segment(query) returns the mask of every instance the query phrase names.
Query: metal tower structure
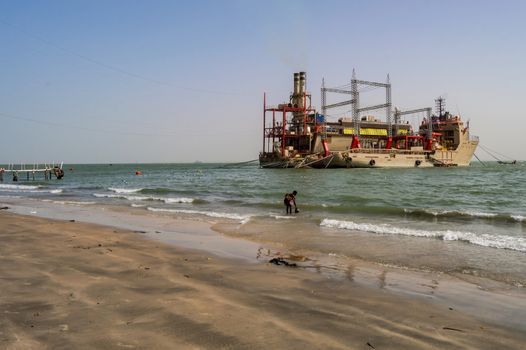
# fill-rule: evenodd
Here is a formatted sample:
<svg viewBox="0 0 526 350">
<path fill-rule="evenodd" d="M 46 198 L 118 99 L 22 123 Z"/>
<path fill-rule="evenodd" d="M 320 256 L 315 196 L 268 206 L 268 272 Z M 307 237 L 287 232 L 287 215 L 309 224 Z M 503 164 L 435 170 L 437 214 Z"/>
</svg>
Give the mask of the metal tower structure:
<svg viewBox="0 0 526 350">
<path fill-rule="evenodd" d="M 428 127 L 427 132 L 427 136 L 428 140 L 432 140 L 432 131 L 433 133 L 432 122 L 431 118 L 432 108 L 430 107 L 425 107 L 427 108 L 422 108 L 404 111 L 401 111 L 397 109 L 395 111 L 395 136 L 399 135 L 398 134 L 398 125 L 400 122 L 400 117 L 403 115 L 408 115 L 417 113 L 426 112 L 426 118 L 429 124 Z"/>
<path fill-rule="evenodd" d="M 441 96 L 436 99 L 435 100 L 436 108 L 436 112 L 439 117 L 442 117 L 445 112 L 445 98 L 444 98 Z"/>
<path fill-rule="evenodd" d="M 355 70 L 353 69 L 351 84 L 351 90 L 340 89 L 336 88 L 326 88 L 324 80 L 322 81 L 321 96 L 322 112 L 325 116 L 328 109 L 339 107 L 351 104 L 353 109 L 351 109 L 352 115 L 353 125 L 355 140 L 353 141 L 352 148 L 356 148 L 359 147 L 360 134 L 360 113 L 373 110 L 385 108 L 386 110 L 386 121 L 388 125 L 388 137 L 392 137 L 392 122 L 391 111 L 392 107 L 391 96 L 391 87 L 389 75 L 387 77 L 387 82 L 385 83 L 361 80 L 357 79 Z M 381 104 L 363 107 L 360 107 L 360 94 L 359 90 L 360 86 L 366 86 L 377 87 L 386 89 L 386 98 L 385 103 Z M 351 99 L 336 103 L 327 105 L 327 92 L 330 92 L 351 95 Z"/>
</svg>

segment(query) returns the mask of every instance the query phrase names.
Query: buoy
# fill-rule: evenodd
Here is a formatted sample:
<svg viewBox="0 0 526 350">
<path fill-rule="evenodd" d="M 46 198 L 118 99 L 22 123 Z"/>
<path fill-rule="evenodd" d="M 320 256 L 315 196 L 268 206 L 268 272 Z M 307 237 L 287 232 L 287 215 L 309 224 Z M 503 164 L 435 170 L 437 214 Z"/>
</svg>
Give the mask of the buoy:
<svg viewBox="0 0 526 350">
<path fill-rule="evenodd" d="M 136 170 L 135 175 L 142 175 L 142 172 L 141 171 L 137 171 Z"/>
</svg>

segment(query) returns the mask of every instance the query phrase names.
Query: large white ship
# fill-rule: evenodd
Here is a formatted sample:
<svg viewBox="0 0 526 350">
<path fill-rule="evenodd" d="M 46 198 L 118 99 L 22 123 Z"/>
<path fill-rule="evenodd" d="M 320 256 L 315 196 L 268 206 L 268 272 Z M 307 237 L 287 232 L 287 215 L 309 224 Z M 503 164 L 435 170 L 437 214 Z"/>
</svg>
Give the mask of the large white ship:
<svg viewBox="0 0 526 350">
<path fill-rule="evenodd" d="M 266 168 L 299 168 L 308 167 L 319 168 L 398 167 L 469 166 L 478 143 L 478 138 L 470 136 L 469 126 L 464 123 L 458 115 L 453 115 L 445 110 L 445 100 L 441 97 L 436 100 L 436 111 L 434 115 L 430 107 L 403 111 L 392 108 L 391 97 L 391 86 L 389 79 L 386 83 L 358 80 L 353 72 L 350 89 L 325 87 L 323 82 L 321 90 L 322 102 L 321 113 L 317 113 L 311 102 L 311 94 L 306 91 L 306 72 L 294 73 L 294 89 L 287 103 L 283 103 L 276 106 L 267 106 L 264 96 L 263 131 L 263 151 L 259 154 L 260 166 Z M 385 103 L 368 106 L 360 106 L 360 90 L 362 86 L 385 89 Z M 327 113 L 329 109 L 341 107 L 351 105 L 351 117 L 342 117 L 335 121 L 327 121 Z M 417 113 L 426 115 L 416 131 L 408 122 L 401 121 L 403 116 Z M 332 104 L 327 104 L 327 93 L 343 94 L 351 98 Z M 365 113 L 384 108 L 386 116 L 385 122 Z"/>
</svg>

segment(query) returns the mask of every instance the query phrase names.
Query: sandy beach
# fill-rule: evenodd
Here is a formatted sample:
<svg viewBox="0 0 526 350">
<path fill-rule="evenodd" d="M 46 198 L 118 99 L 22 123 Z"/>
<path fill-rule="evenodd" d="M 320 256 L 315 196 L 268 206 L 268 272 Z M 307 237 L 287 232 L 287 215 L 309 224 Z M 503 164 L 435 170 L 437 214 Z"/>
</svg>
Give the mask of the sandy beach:
<svg viewBox="0 0 526 350">
<path fill-rule="evenodd" d="M 340 280 L 297 268 L 222 258 L 203 251 L 185 249 L 150 239 L 136 232 L 74 221 L 49 219 L 18 215 L 3 210 L 0 214 L 0 349 L 261 349 L 265 348 L 310 349 L 520 349 L 526 341 L 526 335 L 519 329 L 481 320 L 446 305 L 370 287 L 348 280 Z"/>
</svg>

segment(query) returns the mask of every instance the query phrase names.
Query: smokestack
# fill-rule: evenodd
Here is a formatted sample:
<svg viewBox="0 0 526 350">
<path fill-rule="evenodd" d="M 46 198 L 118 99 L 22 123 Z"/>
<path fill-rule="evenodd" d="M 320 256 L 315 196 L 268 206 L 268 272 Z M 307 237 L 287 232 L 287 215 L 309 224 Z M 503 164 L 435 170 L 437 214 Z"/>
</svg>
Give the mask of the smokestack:
<svg viewBox="0 0 526 350">
<path fill-rule="evenodd" d="M 300 74 L 298 73 L 294 73 L 294 93 L 292 94 L 296 95 L 299 94 L 300 86 Z"/>
<path fill-rule="evenodd" d="M 306 72 L 300 72 L 299 75 L 299 94 L 304 95 L 302 94 L 306 92 Z"/>
</svg>

